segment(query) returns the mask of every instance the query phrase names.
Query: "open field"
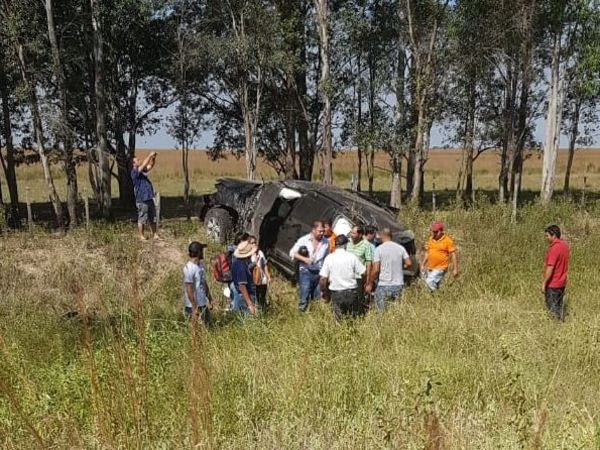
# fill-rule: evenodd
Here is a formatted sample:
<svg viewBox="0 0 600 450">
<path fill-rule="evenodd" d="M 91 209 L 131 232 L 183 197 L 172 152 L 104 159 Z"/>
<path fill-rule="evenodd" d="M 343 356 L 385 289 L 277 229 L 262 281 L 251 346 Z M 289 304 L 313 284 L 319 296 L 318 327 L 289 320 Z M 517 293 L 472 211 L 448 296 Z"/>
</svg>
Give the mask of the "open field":
<svg viewBox="0 0 600 450">
<path fill-rule="evenodd" d="M 215 179 L 221 176 L 244 177 L 245 171 L 244 159 L 239 160 L 231 156 L 217 161 L 211 161 L 206 152 L 193 150 L 190 154 L 190 178 L 192 190 L 196 193 L 204 193 L 211 190 Z M 426 190 L 430 190 L 435 182 L 435 190 L 452 190 L 456 188 L 456 180 L 461 158 L 460 150 L 432 150 L 426 169 Z M 181 155 L 179 151 L 159 151 L 158 163 L 151 177 L 157 190 L 168 196 L 182 196 L 183 185 L 181 179 Z M 572 190 L 582 189 L 584 185 L 584 176 L 587 180 L 587 187 L 592 190 L 600 190 L 600 149 L 583 149 L 576 153 L 571 181 Z M 482 154 L 475 163 L 475 189 L 488 191 L 497 189 L 499 157 L 496 153 L 491 152 Z M 23 197 L 28 187 L 32 201 L 47 201 L 41 167 L 37 165 L 32 167 L 23 166 L 18 169 L 18 177 Z M 357 170 L 356 153 L 338 154 L 334 162 L 334 177 L 337 184 L 346 187 L 350 185 L 351 174 Z M 538 154 L 534 154 L 524 162 L 523 190 L 538 191 L 541 181 L 541 160 Z M 379 153 L 376 157 L 376 174 L 374 190 L 379 191 L 390 191 L 389 165 L 389 158 L 384 154 Z M 561 150 L 557 167 L 557 189 L 562 190 L 567 153 Z M 66 186 L 61 167 L 53 166 L 58 192 L 64 200 Z M 79 167 L 79 177 L 82 195 L 90 195 L 90 191 L 86 167 Z M 258 168 L 258 178 L 271 179 L 276 177 L 276 172 L 261 161 Z M 113 196 L 118 194 L 118 185 L 113 182 Z M 139 150 L 138 155 L 143 158 L 149 151 Z M 366 178 L 363 174 L 363 186 L 366 186 Z"/>
<path fill-rule="evenodd" d="M 134 240 L 131 223 L 97 223 L 59 238 L 36 228 L 33 233 L 21 232 L 0 236 L 0 447 L 8 449 L 54 448 L 385 449 L 600 449 L 600 315 L 596 293 L 600 290 L 596 260 L 600 241 L 600 202 L 591 199 L 584 207 L 560 198 L 548 208 L 525 203 L 514 225 L 508 208 L 480 199 L 475 209 L 464 210 L 448 205 L 437 212 L 458 244 L 462 273 L 456 280 L 448 279 L 441 292 L 430 296 L 418 283 L 407 287 L 402 303 L 381 314 L 336 327 L 327 304 L 315 304 L 307 315 L 297 315 L 295 287 L 277 275 L 270 291 L 271 308 L 264 317 L 243 323 L 225 313 L 217 282 L 208 281 L 216 300 L 214 328 L 195 332 L 181 316 L 181 269 L 188 240 L 206 238 L 198 222 L 167 219 L 163 224 L 163 241 L 140 243 Z M 544 250 L 543 228 L 550 223 L 559 223 L 572 247 L 567 322 L 560 325 L 546 316 L 539 287 Z M 193 185 L 198 193 L 209 191 L 216 176 L 241 174 L 243 163 L 230 160 L 212 163 L 199 153 L 193 155 Z M 180 196 L 176 153 L 161 153 L 152 181 L 164 195 Z M 429 167 L 436 174 L 436 189 L 453 188 L 458 153 L 434 154 Z M 587 176 L 592 190 L 600 188 L 600 151 L 577 154 L 575 181 Z M 426 237 L 432 213 L 405 208 L 400 221 L 415 231 L 418 243 Z M 495 188 L 494 158 L 479 160 L 476 182 L 481 189 Z M 29 184 L 31 197 L 40 195 L 34 167 L 19 170 L 21 185 Z M 348 180 L 353 161 L 348 156 L 336 160 L 337 180 Z M 526 186 L 534 190 L 540 178 L 535 159 L 527 161 Z M 384 190 L 388 178 L 378 172 L 375 189 Z M 207 258 L 222 250 L 211 243 Z"/>
</svg>

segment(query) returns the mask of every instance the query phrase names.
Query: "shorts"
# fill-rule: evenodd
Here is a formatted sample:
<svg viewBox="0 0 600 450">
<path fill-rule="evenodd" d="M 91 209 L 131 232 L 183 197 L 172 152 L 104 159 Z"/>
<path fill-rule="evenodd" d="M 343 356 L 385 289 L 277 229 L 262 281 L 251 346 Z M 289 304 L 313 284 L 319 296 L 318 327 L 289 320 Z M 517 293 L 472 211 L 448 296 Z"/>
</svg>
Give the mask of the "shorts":
<svg viewBox="0 0 600 450">
<path fill-rule="evenodd" d="M 136 203 L 138 215 L 137 221 L 139 225 L 140 224 L 156 223 L 156 211 L 155 204 L 153 199 L 144 202 Z"/>
<path fill-rule="evenodd" d="M 424 280 L 426 284 L 430 291 L 434 291 L 438 289 L 446 273 L 446 270 L 438 269 L 432 269 L 426 271 L 423 275 Z"/>
</svg>

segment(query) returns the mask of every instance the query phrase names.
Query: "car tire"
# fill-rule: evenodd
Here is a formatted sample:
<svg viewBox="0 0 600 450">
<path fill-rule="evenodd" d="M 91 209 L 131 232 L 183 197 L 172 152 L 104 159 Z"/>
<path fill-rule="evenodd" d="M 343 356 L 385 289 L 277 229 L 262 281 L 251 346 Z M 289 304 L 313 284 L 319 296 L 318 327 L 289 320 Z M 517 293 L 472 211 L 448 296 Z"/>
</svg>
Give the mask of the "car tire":
<svg viewBox="0 0 600 450">
<path fill-rule="evenodd" d="M 213 207 L 207 211 L 204 220 L 204 226 L 208 237 L 215 241 L 225 244 L 233 237 L 235 223 L 230 211 L 223 207 Z"/>
</svg>

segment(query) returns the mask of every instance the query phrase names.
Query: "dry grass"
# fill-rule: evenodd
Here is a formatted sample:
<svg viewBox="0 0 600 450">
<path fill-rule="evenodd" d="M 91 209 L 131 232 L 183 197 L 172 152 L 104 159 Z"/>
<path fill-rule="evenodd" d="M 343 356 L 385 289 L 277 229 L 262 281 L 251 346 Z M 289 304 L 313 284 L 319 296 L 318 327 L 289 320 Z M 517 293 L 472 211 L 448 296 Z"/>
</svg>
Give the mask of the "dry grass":
<svg viewBox="0 0 600 450">
<path fill-rule="evenodd" d="M 203 193 L 211 191 L 215 179 L 221 177 L 243 177 L 245 173 L 245 161 L 231 156 L 213 162 L 205 151 L 191 151 L 190 156 L 190 174 L 193 193 Z M 426 189 L 431 190 L 435 182 L 435 190 L 453 190 L 456 186 L 456 178 L 460 165 L 461 151 L 453 150 L 432 150 L 426 168 Z M 181 180 L 181 154 L 177 151 L 160 150 L 156 168 L 152 175 L 155 186 L 162 194 L 170 196 L 180 196 L 183 190 L 183 184 Z M 586 177 L 588 190 L 600 190 L 600 149 L 586 149 L 578 151 L 575 158 L 571 186 L 575 190 L 582 189 Z M 28 187 L 31 201 L 46 201 L 47 197 L 41 168 L 36 166 L 18 168 L 17 176 L 23 201 L 27 194 Z M 483 190 L 497 190 L 497 183 L 499 160 L 497 153 L 489 152 L 480 156 L 475 164 L 475 188 Z M 356 152 L 338 154 L 334 163 L 334 173 L 336 183 L 345 187 L 349 186 L 351 174 L 357 169 Z M 539 154 L 534 154 L 525 161 L 524 166 L 523 189 L 537 191 L 541 182 L 541 159 Z M 389 159 L 384 153 L 377 153 L 375 163 L 376 169 L 375 190 L 386 191 L 390 190 Z M 90 195 L 91 191 L 87 179 L 87 168 L 81 166 L 78 170 L 78 177 L 82 196 Z M 557 189 L 562 189 L 566 160 L 566 152 L 560 152 L 557 168 Z M 53 171 L 59 193 L 64 200 L 66 186 L 63 174 L 59 166 L 54 166 Z M 276 178 L 276 172 L 261 160 L 258 165 L 258 178 L 271 179 Z M 114 197 L 118 192 L 118 186 L 115 180 L 112 188 Z M 137 155 L 144 157 L 151 150 L 140 150 Z"/>
</svg>

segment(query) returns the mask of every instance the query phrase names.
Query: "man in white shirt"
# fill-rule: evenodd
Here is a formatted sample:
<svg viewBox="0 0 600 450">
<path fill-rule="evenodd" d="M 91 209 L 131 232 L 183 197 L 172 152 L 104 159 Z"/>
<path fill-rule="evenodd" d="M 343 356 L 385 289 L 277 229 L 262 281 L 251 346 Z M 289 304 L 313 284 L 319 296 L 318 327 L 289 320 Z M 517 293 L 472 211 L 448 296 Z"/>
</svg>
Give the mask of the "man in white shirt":
<svg viewBox="0 0 600 450">
<path fill-rule="evenodd" d="M 336 249 L 334 253 L 328 255 L 325 259 L 320 274 L 320 281 L 321 291 L 329 290 L 334 316 L 337 321 L 341 320 L 342 316 L 347 315 L 357 316 L 361 313 L 362 307 L 359 296 L 357 279 L 361 279 L 366 273 L 366 268 L 355 255 L 346 251 L 346 247 L 348 243 L 348 237 L 341 235 L 335 238 Z"/>
<path fill-rule="evenodd" d="M 385 300 L 400 300 L 404 284 L 404 276 L 403 272 L 404 268 L 409 268 L 412 264 L 409 254 L 403 246 L 392 241 L 392 234 L 390 228 L 383 228 L 380 233 L 382 244 L 377 247 L 375 251 L 371 277 L 371 284 L 367 288 L 368 293 L 372 291 L 374 281 L 378 279 L 377 287 L 375 291 L 375 302 L 377 310 L 381 313 L 385 308 Z"/>
<path fill-rule="evenodd" d="M 312 226 L 312 232 L 299 238 L 289 253 L 291 259 L 299 262 L 298 278 L 299 290 L 299 310 L 304 313 L 308 307 L 310 300 L 316 301 L 322 297 L 319 288 L 319 274 L 325 258 L 329 252 L 328 240 L 324 236 L 324 229 L 322 221 L 315 221 Z"/>
</svg>

